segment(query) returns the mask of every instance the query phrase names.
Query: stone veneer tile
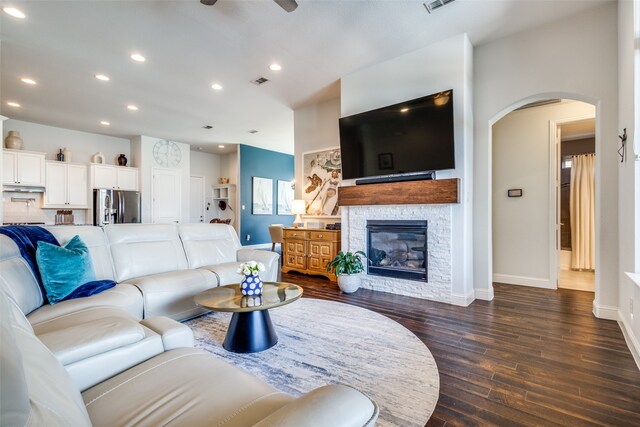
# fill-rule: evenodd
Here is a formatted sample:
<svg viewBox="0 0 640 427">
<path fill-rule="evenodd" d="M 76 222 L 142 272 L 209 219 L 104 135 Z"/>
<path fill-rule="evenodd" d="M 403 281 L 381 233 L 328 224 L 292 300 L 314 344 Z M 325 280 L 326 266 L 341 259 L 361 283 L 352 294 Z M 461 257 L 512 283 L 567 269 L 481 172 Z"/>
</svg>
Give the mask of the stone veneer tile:
<svg viewBox="0 0 640 427">
<path fill-rule="evenodd" d="M 346 231 L 348 238 L 348 250 L 353 252 L 359 250 L 366 252 L 366 220 L 428 220 L 428 283 L 371 275 L 362 275 L 362 288 L 450 303 L 452 290 L 452 251 L 451 247 L 452 237 L 451 229 L 452 213 L 450 205 L 405 205 L 399 206 L 357 206 L 343 207 L 347 217 Z"/>
</svg>

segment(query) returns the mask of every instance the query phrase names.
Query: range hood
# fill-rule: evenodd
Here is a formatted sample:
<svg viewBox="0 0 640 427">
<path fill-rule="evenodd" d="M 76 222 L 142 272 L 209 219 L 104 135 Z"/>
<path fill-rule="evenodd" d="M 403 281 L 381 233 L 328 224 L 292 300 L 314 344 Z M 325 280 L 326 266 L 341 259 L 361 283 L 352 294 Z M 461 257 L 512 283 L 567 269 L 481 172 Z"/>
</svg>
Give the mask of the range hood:
<svg viewBox="0 0 640 427">
<path fill-rule="evenodd" d="M 45 187 L 37 186 L 31 186 L 3 185 L 3 192 L 7 192 L 28 193 L 45 193 Z"/>
</svg>

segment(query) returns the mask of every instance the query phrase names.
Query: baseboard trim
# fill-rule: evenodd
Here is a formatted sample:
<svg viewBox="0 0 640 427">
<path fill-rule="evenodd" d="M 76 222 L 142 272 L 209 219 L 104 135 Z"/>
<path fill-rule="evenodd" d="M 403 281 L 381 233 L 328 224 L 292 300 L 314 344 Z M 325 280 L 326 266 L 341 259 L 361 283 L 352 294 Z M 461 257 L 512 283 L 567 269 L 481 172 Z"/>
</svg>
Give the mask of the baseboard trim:
<svg viewBox="0 0 640 427">
<path fill-rule="evenodd" d="M 515 285 L 526 286 L 549 289 L 556 289 L 556 287 L 550 283 L 548 279 L 536 278 L 531 277 L 510 275 L 502 274 L 493 274 L 493 281 L 498 283 L 502 283 Z"/>
<path fill-rule="evenodd" d="M 475 299 L 475 292 L 472 290 L 471 292 L 465 295 L 466 294 L 453 294 L 452 292 L 451 299 L 451 304 L 459 306 L 463 306 L 465 307 L 470 305 Z"/>
<path fill-rule="evenodd" d="M 617 312 L 618 317 L 617 321 L 622 331 L 624 338 L 637 365 L 640 370 L 640 342 L 634 334 L 632 329 L 628 325 L 623 316 L 621 311 L 619 309 Z"/>
<path fill-rule="evenodd" d="M 592 306 L 592 311 L 595 317 L 602 319 L 609 320 L 613 320 L 618 321 L 618 307 L 610 306 L 605 306 L 596 304 L 595 299 Z"/>
<path fill-rule="evenodd" d="M 481 300 L 492 301 L 494 298 L 494 290 L 492 284 L 489 289 L 476 289 L 474 290 L 476 298 Z"/>
</svg>

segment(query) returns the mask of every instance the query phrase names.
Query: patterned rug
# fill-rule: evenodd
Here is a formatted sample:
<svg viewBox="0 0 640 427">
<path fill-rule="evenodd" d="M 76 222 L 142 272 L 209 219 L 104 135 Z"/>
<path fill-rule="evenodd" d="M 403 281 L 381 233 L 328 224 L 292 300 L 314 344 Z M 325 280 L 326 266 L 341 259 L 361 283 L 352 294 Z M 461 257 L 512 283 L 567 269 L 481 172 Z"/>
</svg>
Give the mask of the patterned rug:
<svg viewBox="0 0 640 427">
<path fill-rule="evenodd" d="M 380 407 L 378 426 L 424 426 L 435 408 L 439 392 L 439 376 L 435 361 L 427 347 L 409 330 L 387 317 L 366 309 L 341 303 L 308 298 L 302 298 L 290 304 L 271 310 L 270 314 L 279 339 L 275 346 L 263 352 L 248 354 L 235 354 L 222 349 L 222 345 L 230 319 L 230 313 L 210 313 L 184 323 L 194 330 L 197 347 L 206 350 L 251 373 L 280 390 L 298 396 L 321 385 L 341 383 L 353 386 L 374 400 Z"/>
</svg>

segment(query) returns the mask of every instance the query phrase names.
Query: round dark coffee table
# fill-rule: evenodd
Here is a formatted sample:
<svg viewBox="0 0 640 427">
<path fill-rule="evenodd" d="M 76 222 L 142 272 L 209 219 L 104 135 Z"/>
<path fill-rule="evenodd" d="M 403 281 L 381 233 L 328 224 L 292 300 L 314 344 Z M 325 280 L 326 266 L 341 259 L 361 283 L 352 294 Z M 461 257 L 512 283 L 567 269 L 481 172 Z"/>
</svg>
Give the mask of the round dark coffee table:
<svg viewBox="0 0 640 427">
<path fill-rule="evenodd" d="M 223 345 L 226 350 L 238 353 L 250 353 L 263 351 L 273 346 L 279 341 L 267 310 L 291 303 L 301 297 L 304 289 L 294 284 L 281 282 L 264 282 L 262 295 L 258 296 L 242 296 L 239 284 L 226 285 L 204 291 L 195 296 L 195 303 L 200 306 L 215 311 L 233 313 Z"/>
</svg>

